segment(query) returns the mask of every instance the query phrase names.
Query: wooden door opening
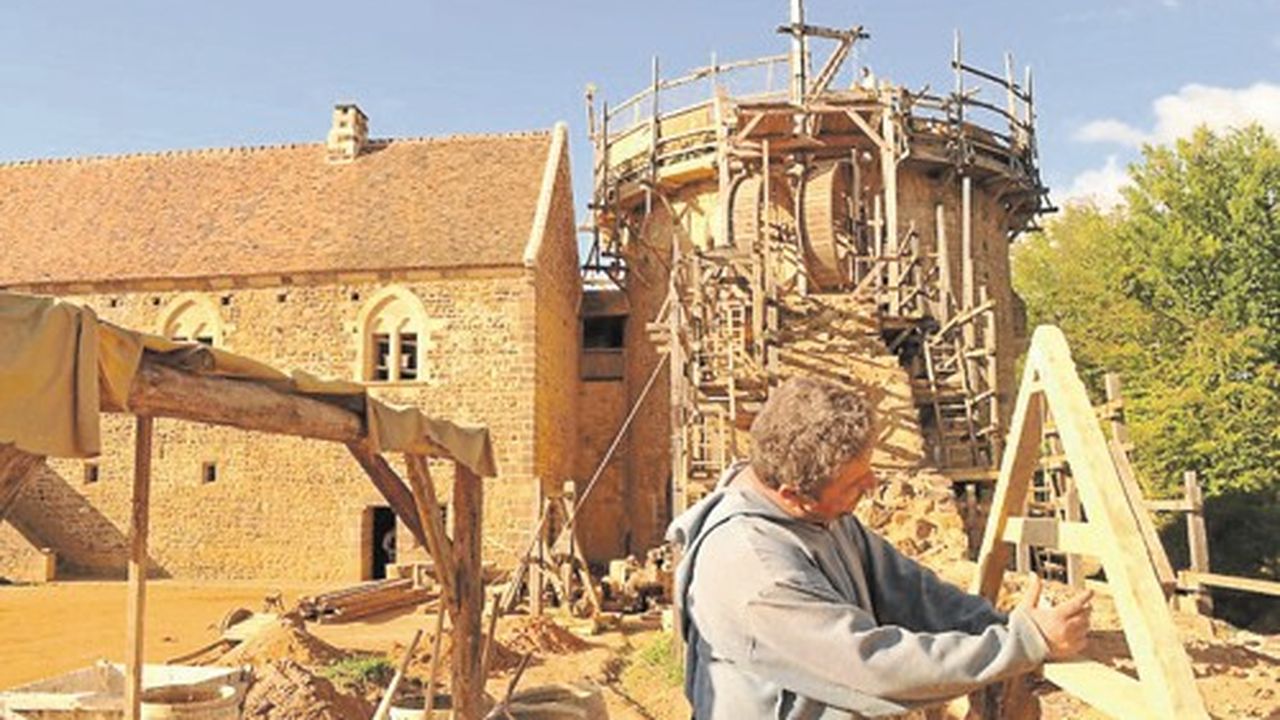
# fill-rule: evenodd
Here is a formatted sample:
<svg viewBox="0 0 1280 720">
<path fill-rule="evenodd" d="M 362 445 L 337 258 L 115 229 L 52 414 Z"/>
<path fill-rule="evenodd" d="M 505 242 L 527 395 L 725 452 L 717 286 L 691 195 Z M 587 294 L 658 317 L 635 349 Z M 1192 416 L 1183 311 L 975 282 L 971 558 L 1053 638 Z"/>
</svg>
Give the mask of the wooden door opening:
<svg viewBox="0 0 1280 720">
<path fill-rule="evenodd" d="M 370 532 L 366 546 L 369 550 L 369 559 L 370 579 L 383 579 L 387 577 L 387 566 L 396 562 L 396 518 L 390 507 L 378 506 L 368 509 L 372 516 L 372 522 L 368 525 Z"/>
</svg>

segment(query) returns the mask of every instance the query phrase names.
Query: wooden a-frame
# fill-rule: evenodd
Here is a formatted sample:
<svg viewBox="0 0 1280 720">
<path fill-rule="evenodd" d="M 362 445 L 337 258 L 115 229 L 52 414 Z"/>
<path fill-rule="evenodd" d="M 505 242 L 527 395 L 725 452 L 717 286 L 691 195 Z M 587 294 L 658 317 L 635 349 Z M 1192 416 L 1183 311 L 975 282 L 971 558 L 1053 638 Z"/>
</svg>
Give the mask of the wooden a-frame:
<svg viewBox="0 0 1280 720">
<path fill-rule="evenodd" d="M 1118 471 L 1062 332 L 1054 326 L 1040 326 L 1033 335 L 979 557 L 973 591 L 995 601 L 1009 557 L 1011 544 L 1021 543 L 1100 558 L 1138 675 L 1138 680 L 1094 661 L 1048 662 L 1043 676 L 1069 693 L 1115 718 L 1208 718 L 1188 658 L 1179 639 L 1161 587 L 1145 550 L 1142 535 Z M 1052 415 L 1088 522 L 1025 517 L 1027 493 L 1040 458 L 1042 431 L 1047 411 Z"/>
</svg>

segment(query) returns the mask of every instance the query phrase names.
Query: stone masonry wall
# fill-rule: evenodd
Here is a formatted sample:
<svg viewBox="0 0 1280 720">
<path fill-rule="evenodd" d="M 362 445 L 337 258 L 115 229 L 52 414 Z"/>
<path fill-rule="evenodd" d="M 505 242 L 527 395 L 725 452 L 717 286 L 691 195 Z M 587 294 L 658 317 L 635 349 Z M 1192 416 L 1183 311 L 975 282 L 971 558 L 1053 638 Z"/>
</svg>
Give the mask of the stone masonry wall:
<svg viewBox="0 0 1280 720">
<path fill-rule="evenodd" d="M 157 574 L 190 577 L 356 580 L 367 570 L 368 509 L 386 504 L 344 448 L 326 443 L 265 435 L 161 419 L 156 422 L 151 519 L 151 552 Z M 398 282 L 420 299 L 429 320 L 424 381 L 379 384 L 372 393 L 391 402 L 416 405 L 426 412 L 460 422 L 487 424 L 493 435 L 500 477 L 486 481 L 485 560 L 509 561 L 513 547 L 525 536 L 536 499 L 534 481 L 535 289 L 531 271 L 492 271 L 488 277 L 448 277 Z M 213 300 L 224 323 L 224 347 L 284 369 L 298 369 L 324 376 L 355 379 L 360 333 L 357 315 L 370 296 L 397 279 L 389 277 L 364 282 L 226 289 L 203 293 Z M 14 512 L 59 554 L 60 570 L 74 574 L 117 575 L 124 573 L 132 460 L 133 420 L 127 415 L 104 416 L 104 452 L 99 461 L 99 481 L 86 484 L 83 462 L 58 459 L 25 493 Z M 156 332 L 162 311 L 178 292 L 146 291 L 69 297 L 95 309 L 104 319 L 131 328 Z M 442 499 L 448 499 L 452 476 L 447 464 L 433 464 Z M 216 462 L 217 480 L 204 483 L 202 465 Z M 412 543 L 402 527 L 399 539 L 402 550 Z"/>
<path fill-rule="evenodd" d="M 626 556 L 624 530 L 630 513 L 626 501 L 628 490 L 626 469 L 628 444 L 624 441 L 602 473 L 585 503 L 577 521 L 577 533 L 587 559 L 593 563 Z M 581 492 L 601 461 L 627 413 L 627 384 L 621 380 L 581 382 L 579 390 L 579 418 L 580 446 L 576 472 Z"/>
<path fill-rule="evenodd" d="M 556 161 L 555 177 L 547 215 L 546 236 L 534 261 L 539 280 L 535 289 L 537 305 L 535 319 L 536 336 L 535 449 L 534 474 L 541 479 L 545 493 L 558 493 L 565 482 L 573 479 L 578 446 L 578 398 L 581 327 L 578 314 L 582 291 L 577 244 L 571 240 L 576 234 L 571 178 L 567 143 L 561 143 Z"/>
</svg>

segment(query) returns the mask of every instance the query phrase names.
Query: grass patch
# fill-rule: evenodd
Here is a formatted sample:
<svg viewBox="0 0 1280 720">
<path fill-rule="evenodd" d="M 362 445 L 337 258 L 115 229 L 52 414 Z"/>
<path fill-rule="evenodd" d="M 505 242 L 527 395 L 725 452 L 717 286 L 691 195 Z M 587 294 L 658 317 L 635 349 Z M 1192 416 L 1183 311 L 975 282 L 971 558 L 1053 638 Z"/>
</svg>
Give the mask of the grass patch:
<svg viewBox="0 0 1280 720">
<path fill-rule="evenodd" d="M 365 656 L 345 658 L 321 669 L 318 673 L 341 687 L 350 690 L 362 691 L 370 686 L 386 687 L 395 673 L 395 668 L 387 658 L 378 656 Z"/>
<path fill-rule="evenodd" d="M 672 688 L 682 687 L 684 676 L 684 660 L 676 654 L 674 635 L 669 633 L 658 633 L 636 649 L 633 662 L 628 670 L 642 673 Z"/>
</svg>

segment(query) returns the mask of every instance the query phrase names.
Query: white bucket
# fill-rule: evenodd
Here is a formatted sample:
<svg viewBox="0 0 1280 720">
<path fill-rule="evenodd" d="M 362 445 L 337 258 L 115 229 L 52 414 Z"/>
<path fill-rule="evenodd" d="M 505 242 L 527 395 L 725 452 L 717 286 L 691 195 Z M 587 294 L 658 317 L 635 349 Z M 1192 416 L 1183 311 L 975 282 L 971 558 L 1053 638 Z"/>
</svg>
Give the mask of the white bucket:
<svg viewBox="0 0 1280 720">
<path fill-rule="evenodd" d="M 238 720 L 240 716 L 238 693 L 233 686 L 227 685 L 212 687 L 169 685 L 144 690 L 141 699 L 141 717 L 148 720 Z"/>
</svg>

